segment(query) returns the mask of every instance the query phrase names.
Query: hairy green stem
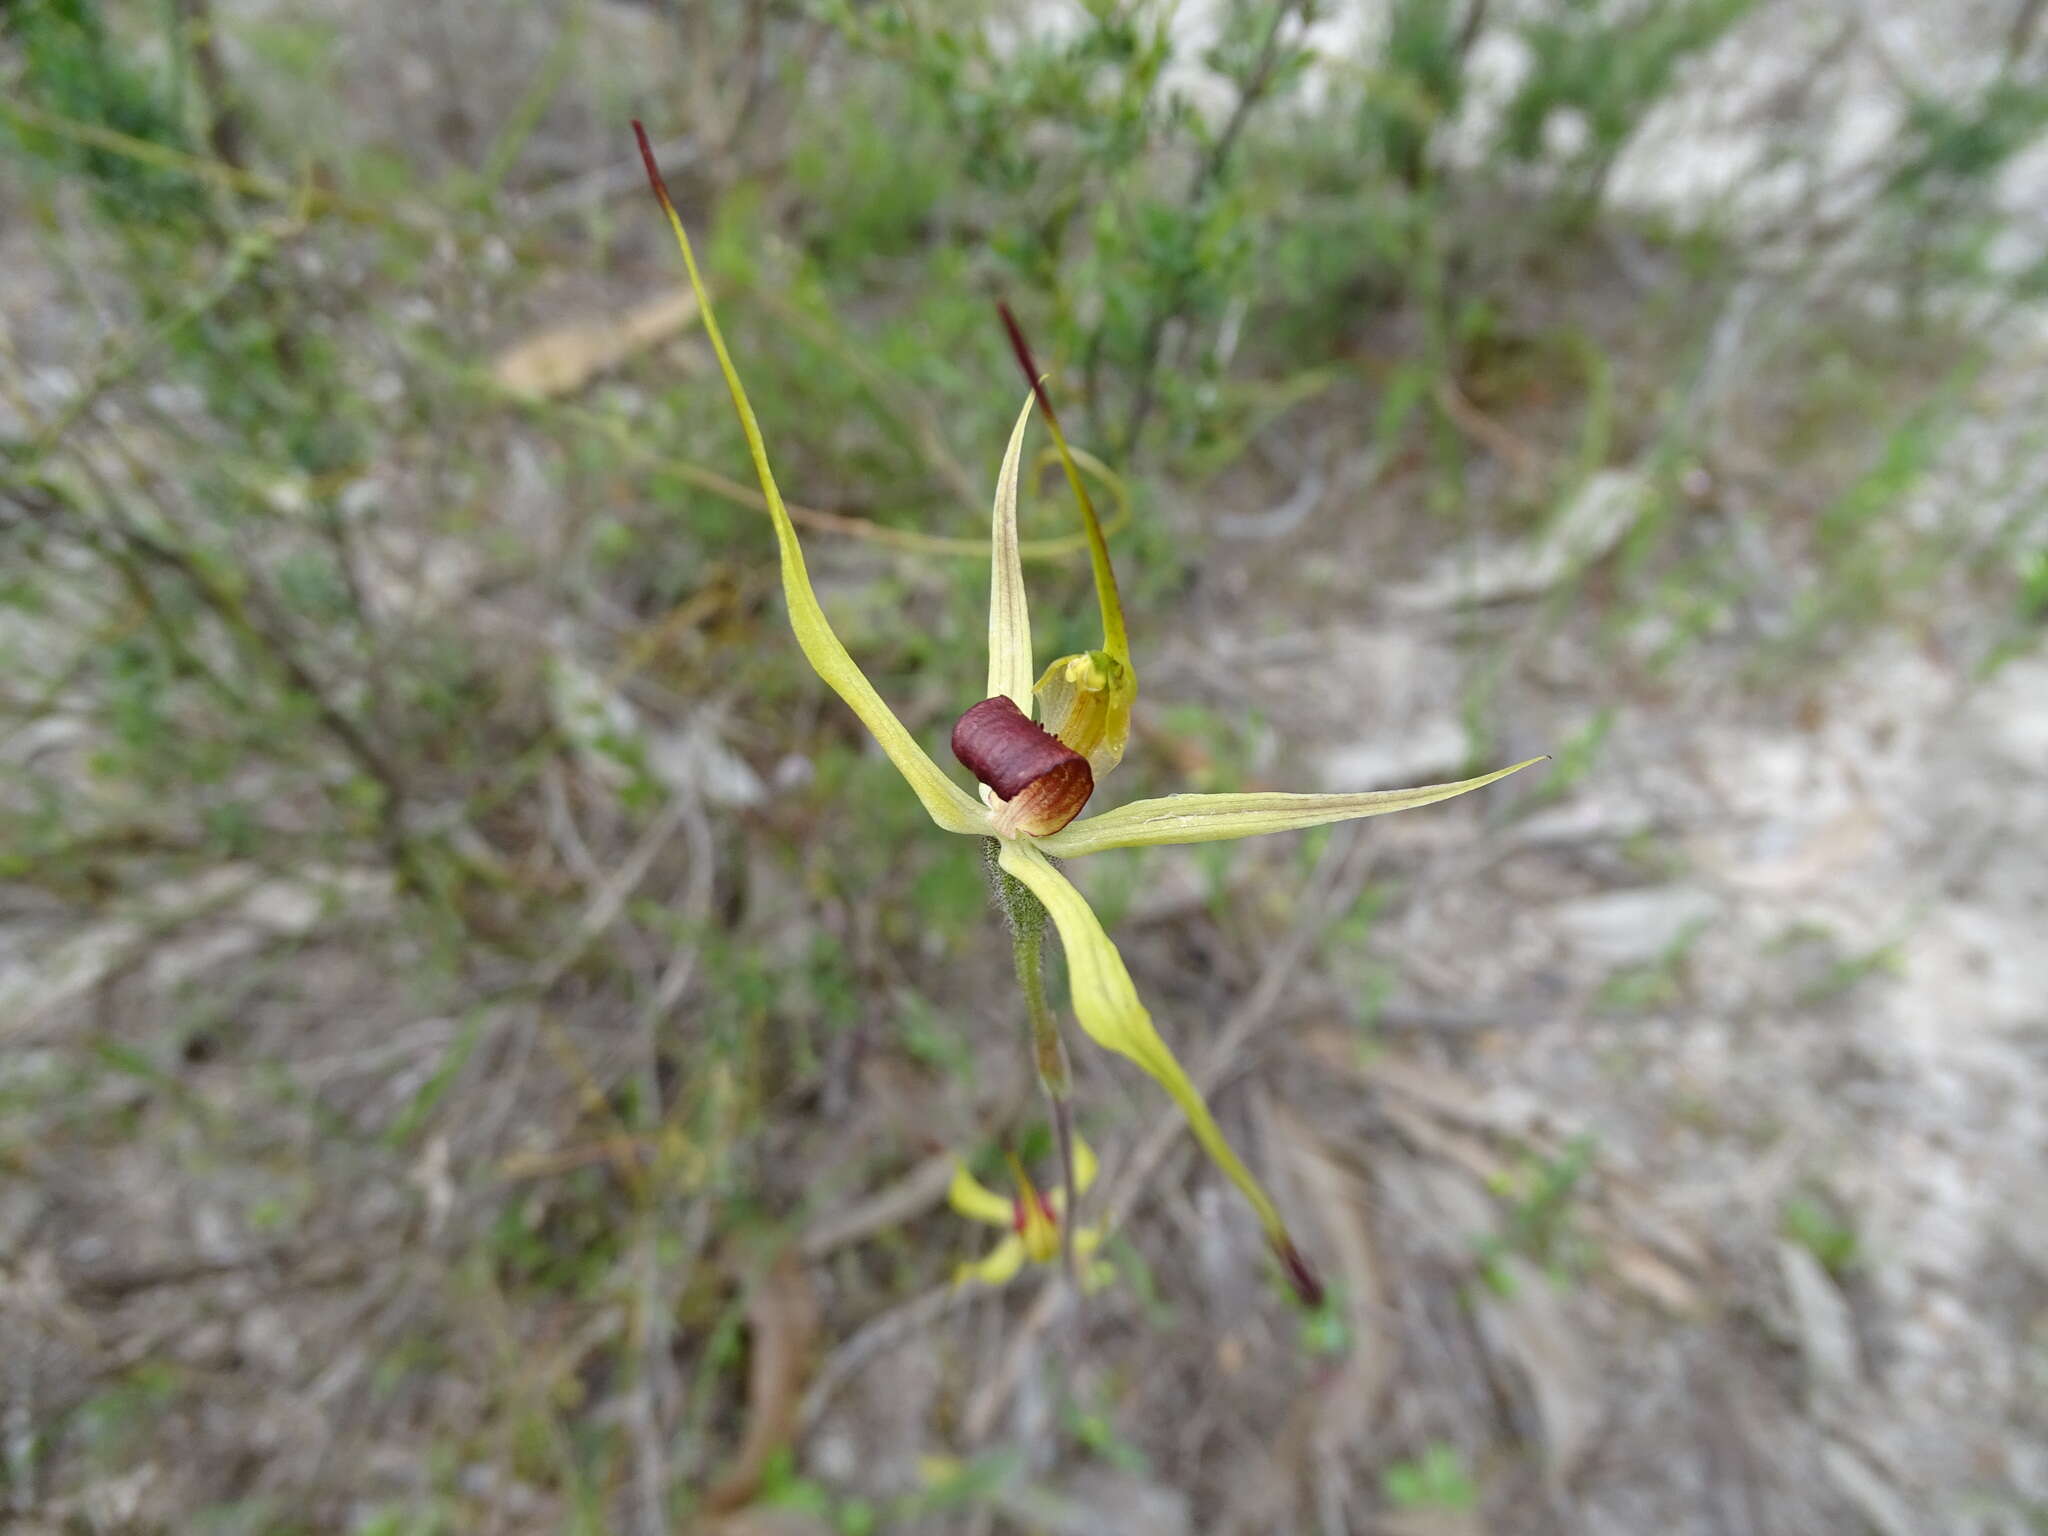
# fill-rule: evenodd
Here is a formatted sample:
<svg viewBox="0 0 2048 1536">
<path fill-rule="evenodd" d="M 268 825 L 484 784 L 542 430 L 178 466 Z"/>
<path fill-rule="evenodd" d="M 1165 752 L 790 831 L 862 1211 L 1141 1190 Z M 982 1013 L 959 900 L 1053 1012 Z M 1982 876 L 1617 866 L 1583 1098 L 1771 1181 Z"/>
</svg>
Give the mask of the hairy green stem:
<svg viewBox="0 0 2048 1536">
<path fill-rule="evenodd" d="M 1035 1068 L 1050 1109 L 1061 1165 L 1063 1203 L 1058 1224 L 1063 1266 L 1078 1296 L 1079 1274 L 1073 1239 L 1079 1197 L 1075 1167 L 1071 1105 L 1071 1072 L 1063 1037 L 1047 998 L 1043 972 L 1044 940 L 1049 913 L 1032 891 L 996 865 L 998 842 L 988 839 L 985 851 L 995 899 L 1011 930 L 1016 973 L 1025 1000 Z"/>
</svg>

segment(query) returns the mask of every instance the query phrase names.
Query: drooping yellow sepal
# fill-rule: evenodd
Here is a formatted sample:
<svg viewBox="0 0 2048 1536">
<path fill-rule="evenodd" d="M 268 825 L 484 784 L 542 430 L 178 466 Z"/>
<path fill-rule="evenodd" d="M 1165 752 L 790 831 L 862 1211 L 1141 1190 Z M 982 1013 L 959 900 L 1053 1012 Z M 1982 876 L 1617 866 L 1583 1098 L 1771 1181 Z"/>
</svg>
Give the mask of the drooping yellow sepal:
<svg viewBox="0 0 2048 1536">
<path fill-rule="evenodd" d="M 973 1282 L 995 1287 L 1004 1285 L 1021 1271 L 1026 1261 L 1025 1247 L 1021 1238 L 1013 1234 L 1001 1241 L 980 1260 L 960 1264 L 955 1271 L 953 1284 L 957 1287 Z"/>
<path fill-rule="evenodd" d="M 1082 1028 L 1098 1045 L 1126 1057 L 1151 1076 L 1177 1105 L 1204 1151 L 1245 1197 L 1277 1251 L 1288 1240 L 1285 1225 L 1274 1202 L 1229 1145 L 1202 1096 L 1158 1032 L 1137 994 L 1122 958 L 1083 896 L 1036 847 L 1028 842 L 1004 842 L 998 856 L 1001 868 L 1026 885 L 1044 904 L 1060 936 L 1067 959 L 1072 1008 Z"/>
<path fill-rule="evenodd" d="M 1065 746 L 1087 758 L 1096 784 L 1120 763 L 1130 733 L 1131 713 L 1136 691 L 1132 670 L 1107 652 L 1100 650 L 1064 656 L 1052 663 L 1034 687 L 1041 724 Z"/>
<path fill-rule="evenodd" d="M 963 1162 L 956 1162 L 948 1193 L 948 1203 L 954 1211 L 970 1219 L 999 1227 L 1008 1227 L 1013 1223 L 1014 1209 L 1012 1201 L 990 1189 L 975 1178 Z"/>
</svg>

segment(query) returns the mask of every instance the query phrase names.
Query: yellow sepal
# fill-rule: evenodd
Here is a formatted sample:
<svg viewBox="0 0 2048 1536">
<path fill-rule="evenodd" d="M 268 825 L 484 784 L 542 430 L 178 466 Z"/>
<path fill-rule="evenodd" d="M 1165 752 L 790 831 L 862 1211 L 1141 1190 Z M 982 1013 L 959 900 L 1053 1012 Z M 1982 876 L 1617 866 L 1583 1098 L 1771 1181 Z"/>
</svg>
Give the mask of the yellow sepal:
<svg viewBox="0 0 2048 1536">
<path fill-rule="evenodd" d="M 1079 1024 L 1099 1046 L 1127 1057 L 1158 1082 L 1180 1109 L 1201 1146 L 1251 1203 L 1269 1237 L 1284 1237 L 1284 1225 L 1272 1201 L 1226 1141 L 1202 1097 L 1152 1023 L 1137 994 L 1119 953 L 1079 891 L 1031 843 L 1004 841 L 999 852 L 1000 867 L 1027 886 L 1045 906 L 1058 931 L 1067 957 L 1072 1004 Z"/>
<path fill-rule="evenodd" d="M 1010 1227 L 1013 1221 L 1014 1205 L 1010 1199 L 998 1194 L 976 1180 L 964 1164 L 956 1162 L 953 1177 L 946 1198 L 954 1211 L 973 1220 L 1000 1227 Z"/>
<path fill-rule="evenodd" d="M 1002 1240 L 980 1260 L 962 1264 L 956 1269 L 953 1283 L 957 1287 L 973 1282 L 994 1286 L 1005 1285 L 1020 1272 L 1027 1258 L 1022 1238 L 1013 1235 Z"/>
<path fill-rule="evenodd" d="M 859 717 L 940 828 L 953 832 L 984 835 L 990 830 L 987 810 L 955 784 L 919 745 L 878 694 L 833 631 L 817 599 L 790 516 L 775 481 L 755 413 L 729 353 L 686 232 L 662 182 L 643 129 L 634 124 L 652 184 L 680 248 L 691 286 L 700 306 L 704 326 L 733 402 L 777 538 L 784 595 L 796 641 L 813 669 Z"/>
<path fill-rule="evenodd" d="M 1070 858 L 1112 849 L 1162 844 L 1185 844 L 1249 837 L 1392 813 L 1448 800 L 1491 784 L 1546 759 L 1538 757 L 1469 780 L 1404 789 L 1342 794 L 1260 793 L 1168 796 L 1137 801 L 1075 822 L 1037 842 L 1052 857 Z"/>
</svg>

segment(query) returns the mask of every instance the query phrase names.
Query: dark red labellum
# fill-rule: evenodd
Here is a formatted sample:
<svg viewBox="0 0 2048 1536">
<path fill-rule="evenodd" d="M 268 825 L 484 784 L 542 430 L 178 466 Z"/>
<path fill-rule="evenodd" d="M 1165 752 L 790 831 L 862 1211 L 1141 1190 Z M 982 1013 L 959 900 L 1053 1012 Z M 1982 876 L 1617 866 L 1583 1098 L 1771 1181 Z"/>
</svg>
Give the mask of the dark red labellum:
<svg viewBox="0 0 2048 1536">
<path fill-rule="evenodd" d="M 953 728 L 951 744 L 957 759 L 1006 803 L 1008 827 L 999 815 L 999 830 L 1043 836 L 1067 824 L 1085 804 L 1093 789 L 1093 773 L 1086 759 L 1029 719 L 1009 697 L 999 696 L 978 703 L 963 714 Z"/>
</svg>

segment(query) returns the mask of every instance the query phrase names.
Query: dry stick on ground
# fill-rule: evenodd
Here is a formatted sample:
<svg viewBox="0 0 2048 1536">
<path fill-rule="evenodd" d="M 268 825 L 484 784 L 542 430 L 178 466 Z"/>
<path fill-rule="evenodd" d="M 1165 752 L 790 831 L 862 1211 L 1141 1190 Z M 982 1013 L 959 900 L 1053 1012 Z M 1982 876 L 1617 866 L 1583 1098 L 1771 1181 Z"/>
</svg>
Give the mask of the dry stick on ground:
<svg viewBox="0 0 2048 1536">
<path fill-rule="evenodd" d="M 904 1225 L 942 1202 L 951 1180 L 956 1157 L 950 1152 L 934 1153 L 886 1188 L 850 1207 L 832 1209 L 808 1227 L 801 1240 L 802 1256 L 813 1262 L 877 1232 Z"/>
<path fill-rule="evenodd" d="M 640 1019 L 650 1085 L 654 1083 L 659 1029 L 685 996 L 695 975 L 699 954 L 698 938 L 710 920 L 715 874 L 712 828 L 698 796 L 693 792 L 678 797 L 691 862 L 689 882 L 680 906 L 686 937 L 671 956 Z M 658 1104 L 658 1096 L 648 1101 Z"/>
<path fill-rule="evenodd" d="M 851 1208 L 830 1215 L 813 1224 L 799 1242 L 803 1260 L 815 1263 L 839 1248 L 915 1218 L 943 1199 L 955 1166 L 953 1153 L 936 1153 L 889 1186 Z M 802 1401 L 797 1417 L 798 1435 L 808 1434 L 838 1389 L 874 1357 L 972 1297 L 972 1292 L 948 1283 L 876 1317 L 835 1350 L 820 1367 Z"/>
<path fill-rule="evenodd" d="M 1513 474 L 1526 480 L 1540 464 L 1540 456 L 1533 446 L 1481 410 L 1448 373 L 1440 376 L 1435 389 L 1435 401 L 1456 428 L 1505 463 Z"/>
<path fill-rule="evenodd" d="M 1365 841 L 1355 828 L 1336 831 L 1310 875 L 1305 911 L 1285 937 L 1273 947 L 1255 985 L 1221 1031 L 1193 1078 L 1206 1096 L 1234 1071 L 1238 1059 L 1269 1021 L 1312 950 L 1329 926 L 1354 904 L 1372 869 Z M 1002 1364 L 969 1403 L 964 1430 L 970 1443 L 985 1439 L 999 1412 L 1015 1391 L 1038 1336 L 1060 1312 L 1063 1288 L 1049 1284 L 1013 1337 Z M 1161 1117 L 1115 1175 L 1096 1226 L 1106 1240 L 1127 1218 L 1155 1169 L 1177 1143 L 1186 1126 L 1179 1117 Z"/>
<path fill-rule="evenodd" d="M 635 1284 L 634 1339 L 640 1356 L 637 1380 L 628 1394 L 627 1421 L 631 1447 L 632 1470 L 640 1529 L 647 1536 L 663 1536 L 668 1528 L 666 1512 L 669 1477 L 663 1428 L 665 1384 L 673 1375 L 668 1356 L 672 1331 L 661 1287 L 661 1267 L 652 1218 L 643 1215 L 634 1253 Z"/>
<path fill-rule="evenodd" d="M 567 856 L 597 890 L 575 932 L 559 952 L 502 995 L 538 999 L 577 964 L 619 914 L 655 856 L 680 826 L 688 846 L 690 870 L 679 908 L 687 937 L 670 957 L 637 1021 L 643 1102 L 658 1109 L 658 1055 L 660 1027 L 686 995 L 700 955 L 695 937 L 709 921 L 715 876 L 713 835 L 699 796 L 680 790 L 616 875 L 604 882 L 563 803 L 557 837 Z M 638 1134 L 619 1119 L 573 1041 L 556 1024 L 539 1017 L 529 1029 L 540 1037 L 578 1088 L 592 1113 L 611 1122 L 615 1131 L 594 1142 L 515 1155 L 497 1163 L 498 1178 L 545 1177 L 589 1162 L 610 1161 L 630 1183 L 651 1167 L 659 1137 L 652 1124 Z M 487 1118 L 493 1130 L 481 1139 L 487 1146 L 513 1110 L 515 1074 L 504 1082 L 497 1105 Z"/>
<path fill-rule="evenodd" d="M 650 1536 L 662 1536 L 668 1528 L 667 1512 L 670 1477 L 665 1451 L 667 1421 L 678 1396 L 672 1354 L 672 1292 L 664 1287 L 656 1231 L 661 1222 L 661 1190 L 658 1176 L 648 1181 L 637 1259 L 640 1371 L 630 1402 L 634 1471 L 642 1529 Z M 682 903 L 687 932 L 664 968 L 653 995 L 638 1019 L 642 1057 L 640 1099 L 648 1141 L 656 1141 L 662 1116 L 661 1028 L 688 989 L 698 958 L 697 936 L 709 914 L 714 877 L 712 833 L 700 800 L 691 786 L 677 791 L 669 812 L 687 836 L 690 858 L 689 883 Z M 690 1215 L 699 1224 L 706 1218 L 705 1206 L 700 1200 Z"/>
<path fill-rule="evenodd" d="M 703 1507 L 708 1514 L 724 1513 L 747 1503 L 757 1491 L 773 1456 L 801 1432 L 804 1398 L 798 1397 L 808 1356 L 819 1327 L 819 1307 L 806 1269 L 796 1252 L 787 1249 L 749 1283 L 746 1315 L 750 1332 L 746 1426 L 740 1447 L 727 1469 L 704 1494 Z"/>
<path fill-rule="evenodd" d="M 920 1334 L 931 1324 L 978 1297 L 975 1288 L 956 1286 L 949 1280 L 871 1320 L 831 1353 L 819 1370 L 804 1397 L 798 1417 L 799 1436 L 813 1432 L 825 1408 L 840 1389 L 875 1357 Z"/>
<path fill-rule="evenodd" d="M 617 920 L 659 854 L 688 820 L 693 803 L 680 795 L 671 802 L 616 869 L 596 889 L 571 935 L 534 972 L 530 985 L 535 993 L 544 993 L 565 975 Z"/>
</svg>

